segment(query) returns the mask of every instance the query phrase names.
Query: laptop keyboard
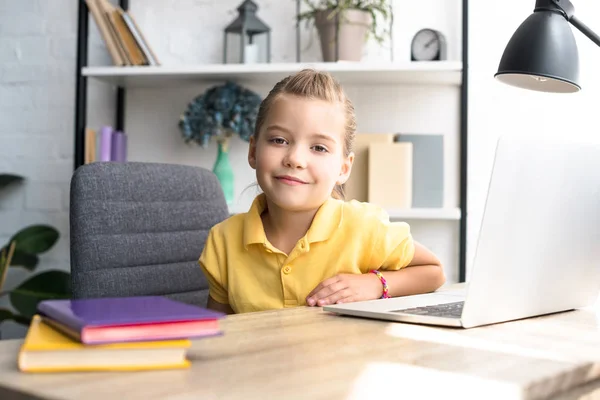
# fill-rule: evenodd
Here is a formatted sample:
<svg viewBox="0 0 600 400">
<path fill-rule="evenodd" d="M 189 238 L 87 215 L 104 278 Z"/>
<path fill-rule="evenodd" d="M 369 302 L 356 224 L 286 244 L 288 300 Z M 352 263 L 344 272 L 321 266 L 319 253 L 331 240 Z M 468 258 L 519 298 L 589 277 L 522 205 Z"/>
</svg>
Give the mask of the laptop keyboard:
<svg viewBox="0 0 600 400">
<path fill-rule="evenodd" d="M 431 316 L 451 318 L 459 318 L 461 317 L 464 301 L 449 303 L 432 305 L 420 307 L 411 308 L 396 310 L 390 311 L 392 312 L 418 315 Z"/>
</svg>

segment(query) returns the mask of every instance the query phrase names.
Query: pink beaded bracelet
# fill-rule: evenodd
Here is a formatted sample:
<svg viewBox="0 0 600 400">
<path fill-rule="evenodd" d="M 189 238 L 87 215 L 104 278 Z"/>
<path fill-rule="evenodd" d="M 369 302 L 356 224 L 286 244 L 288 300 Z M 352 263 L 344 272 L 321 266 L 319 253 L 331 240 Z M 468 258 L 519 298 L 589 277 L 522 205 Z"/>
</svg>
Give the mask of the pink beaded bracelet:
<svg viewBox="0 0 600 400">
<path fill-rule="evenodd" d="M 381 298 L 382 299 L 386 298 L 390 298 L 389 294 L 389 290 L 387 282 L 383 275 L 377 270 L 371 270 L 370 272 L 375 274 L 380 280 L 383 286 L 383 292 Z"/>
</svg>

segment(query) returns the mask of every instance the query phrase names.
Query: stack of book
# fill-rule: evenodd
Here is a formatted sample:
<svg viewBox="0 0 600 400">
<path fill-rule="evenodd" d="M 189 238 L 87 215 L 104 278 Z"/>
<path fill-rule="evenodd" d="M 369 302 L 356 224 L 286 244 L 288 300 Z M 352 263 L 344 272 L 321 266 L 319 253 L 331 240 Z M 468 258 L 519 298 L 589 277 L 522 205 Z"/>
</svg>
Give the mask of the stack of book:
<svg viewBox="0 0 600 400">
<path fill-rule="evenodd" d="M 85 150 L 84 163 L 86 164 L 98 161 L 127 162 L 127 135 L 122 131 L 115 130 L 110 126 L 102 126 L 97 134 L 95 129 L 86 128 L 85 145 Z"/>
<path fill-rule="evenodd" d="M 131 14 L 125 11 L 121 8 L 112 4 L 107 0 L 85 0 L 87 7 L 95 22 L 115 66 L 141 66 L 145 65 L 156 66 L 160 65 L 158 60 Z"/>
<path fill-rule="evenodd" d="M 73 300 L 48 300 L 38 303 L 38 314 L 34 316 L 18 357 L 18 368 L 24 372 L 122 371 L 187 368 L 190 364 L 186 354 L 191 344 L 191 339 L 208 337 L 223 334 L 219 323 L 225 314 L 171 300 L 161 296 L 143 296 L 137 297 L 85 299 Z"/>
</svg>

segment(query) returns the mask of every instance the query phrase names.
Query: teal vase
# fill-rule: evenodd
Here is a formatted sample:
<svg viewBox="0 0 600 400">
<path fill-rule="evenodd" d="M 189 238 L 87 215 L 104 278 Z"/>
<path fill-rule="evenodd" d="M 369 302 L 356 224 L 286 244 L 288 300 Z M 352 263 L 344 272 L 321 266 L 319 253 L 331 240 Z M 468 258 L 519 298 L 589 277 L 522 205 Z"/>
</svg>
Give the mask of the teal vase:
<svg viewBox="0 0 600 400">
<path fill-rule="evenodd" d="M 213 167 L 213 172 L 217 177 L 222 187 L 227 204 L 232 204 L 234 199 L 234 173 L 229 158 L 227 142 L 218 141 L 218 153 L 217 158 Z"/>
</svg>

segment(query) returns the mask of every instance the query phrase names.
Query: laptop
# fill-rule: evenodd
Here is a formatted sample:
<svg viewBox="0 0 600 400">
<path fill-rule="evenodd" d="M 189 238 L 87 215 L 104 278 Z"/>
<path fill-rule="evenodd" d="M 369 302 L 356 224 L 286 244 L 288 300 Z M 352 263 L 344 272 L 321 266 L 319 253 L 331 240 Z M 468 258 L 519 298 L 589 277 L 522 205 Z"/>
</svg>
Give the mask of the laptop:
<svg viewBox="0 0 600 400">
<path fill-rule="evenodd" d="M 325 306 L 324 310 L 335 314 L 412 323 L 467 328 L 521 319 L 585 307 L 594 304 L 600 289 L 600 143 L 572 138 L 522 137 L 507 134 L 498 140 L 476 249 L 469 281 L 461 290 L 441 290 L 426 294 Z"/>
</svg>

